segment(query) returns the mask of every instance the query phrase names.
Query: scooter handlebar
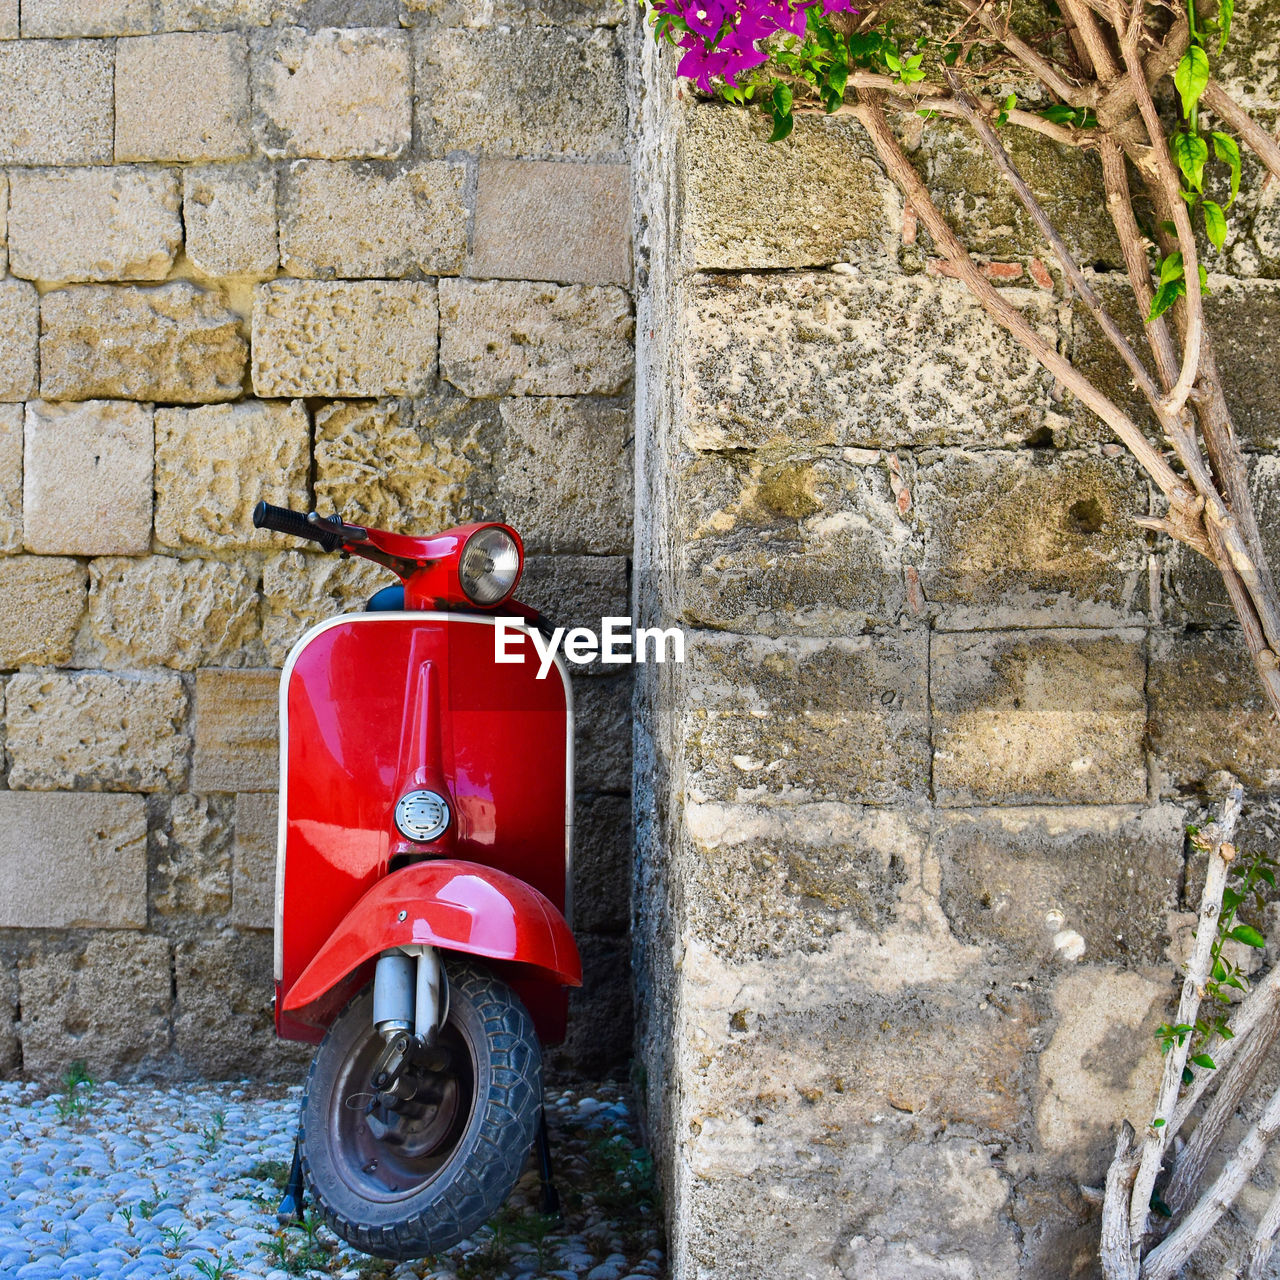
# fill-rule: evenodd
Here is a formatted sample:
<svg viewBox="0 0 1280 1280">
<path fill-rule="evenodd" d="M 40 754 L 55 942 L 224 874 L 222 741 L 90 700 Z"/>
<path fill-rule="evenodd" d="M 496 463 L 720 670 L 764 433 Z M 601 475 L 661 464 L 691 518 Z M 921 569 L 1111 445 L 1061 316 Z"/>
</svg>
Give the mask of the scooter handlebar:
<svg viewBox="0 0 1280 1280">
<path fill-rule="evenodd" d="M 261 500 L 254 508 L 252 517 L 254 526 L 318 542 L 325 550 L 332 551 L 343 546 L 342 525 L 335 527 L 327 521 L 319 519 L 314 522 L 302 513 L 286 508 L 273 506 Z"/>
</svg>

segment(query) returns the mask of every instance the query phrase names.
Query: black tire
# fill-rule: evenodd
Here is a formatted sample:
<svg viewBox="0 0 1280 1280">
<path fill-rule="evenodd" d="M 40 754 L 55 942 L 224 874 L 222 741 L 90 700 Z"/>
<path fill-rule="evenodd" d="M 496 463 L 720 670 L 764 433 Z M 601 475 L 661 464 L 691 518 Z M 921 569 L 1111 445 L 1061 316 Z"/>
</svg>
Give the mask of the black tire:
<svg viewBox="0 0 1280 1280">
<path fill-rule="evenodd" d="M 369 1068 L 384 1046 L 372 1024 L 372 985 L 357 995 L 333 1023 L 313 1058 L 302 1100 L 300 1138 L 304 1177 L 320 1216 L 335 1233 L 362 1252 L 393 1260 L 420 1258 L 447 1249 L 476 1230 L 501 1207 L 518 1178 L 533 1143 L 541 1105 L 541 1050 L 530 1016 L 511 989 L 481 967 L 449 958 L 446 962 L 450 1009 L 439 1042 L 450 1050 L 454 1066 L 438 1078 L 442 1097 L 414 1137 L 423 1149 L 409 1152 L 379 1139 L 369 1127 L 360 1097 L 369 1098 Z"/>
</svg>

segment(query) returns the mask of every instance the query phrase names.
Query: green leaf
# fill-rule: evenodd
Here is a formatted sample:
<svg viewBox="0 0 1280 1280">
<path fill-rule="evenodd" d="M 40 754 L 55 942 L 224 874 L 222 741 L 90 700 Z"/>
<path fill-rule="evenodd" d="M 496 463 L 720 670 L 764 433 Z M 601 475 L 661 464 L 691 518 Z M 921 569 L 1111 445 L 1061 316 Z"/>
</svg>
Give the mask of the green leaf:
<svg viewBox="0 0 1280 1280">
<path fill-rule="evenodd" d="M 946 45 L 943 50 L 943 60 L 946 66 L 953 66 L 962 51 L 962 46 L 958 43 L 953 42 Z"/>
<path fill-rule="evenodd" d="M 1222 53 L 1229 37 L 1234 11 L 1234 0 L 1219 0 L 1219 19 L 1221 26 L 1221 31 L 1218 53 Z"/>
<path fill-rule="evenodd" d="M 1225 216 L 1221 207 L 1216 202 L 1206 199 L 1203 203 L 1203 211 L 1206 233 L 1214 248 L 1220 251 L 1223 249 L 1227 229 Z"/>
<path fill-rule="evenodd" d="M 1010 93 L 1005 100 L 1001 110 L 997 116 L 994 123 L 997 128 L 1002 127 L 1007 124 L 1010 112 L 1015 108 L 1017 101 L 1017 97 L 1016 93 Z"/>
<path fill-rule="evenodd" d="M 831 95 L 843 98 L 847 83 L 849 72 L 848 64 L 841 63 L 837 65 L 833 65 L 828 75 L 828 88 Z"/>
<path fill-rule="evenodd" d="M 1241 159 L 1238 144 L 1230 135 L 1215 130 L 1212 134 L 1215 155 L 1221 161 L 1229 165 L 1231 174 L 1230 198 L 1227 207 L 1234 203 L 1238 193 L 1241 175 Z"/>
<path fill-rule="evenodd" d="M 1182 279 L 1184 274 L 1183 257 L 1181 251 L 1174 251 L 1163 260 L 1160 267 L 1160 280 L 1162 284 Z"/>
<path fill-rule="evenodd" d="M 1171 148 L 1173 156 L 1189 186 L 1196 192 L 1203 191 L 1203 171 L 1208 158 L 1208 146 L 1203 138 L 1189 132 L 1178 132 L 1171 140 Z"/>
<path fill-rule="evenodd" d="M 1157 1118 L 1152 1121 L 1151 1126 L 1154 1129 L 1158 1129 L 1162 1127 L 1166 1124 L 1166 1120 L 1163 1118 Z"/>
<path fill-rule="evenodd" d="M 1204 50 L 1197 45 L 1191 44 L 1175 70 L 1174 81 L 1181 98 L 1184 116 L 1190 117 L 1209 80 L 1209 62 Z"/>
<path fill-rule="evenodd" d="M 1149 314 L 1145 323 L 1151 323 L 1165 313 L 1174 303 L 1178 298 L 1184 296 L 1186 292 L 1185 282 L 1181 277 L 1167 282 L 1161 285 L 1154 296 Z"/>
<path fill-rule="evenodd" d="M 769 142 L 778 142 L 787 138 L 791 133 L 794 127 L 794 117 L 790 112 L 782 113 L 775 109 L 772 114 L 774 128 L 768 139 Z"/>
<path fill-rule="evenodd" d="M 1189 1060 L 1193 1064 L 1202 1068 L 1211 1070 L 1216 1069 L 1216 1065 L 1212 1058 L 1206 1053 L 1199 1053 L 1191 1056 Z"/>
<path fill-rule="evenodd" d="M 898 55 L 895 51 L 886 49 L 884 52 L 884 60 L 889 69 L 897 73 L 902 71 L 903 65 Z"/>
<path fill-rule="evenodd" d="M 1230 931 L 1228 937 L 1245 945 L 1255 948 L 1265 948 L 1266 940 L 1259 931 L 1247 925 L 1240 925 Z"/>
<path fill-rule="evenodd" d="M 1167 1203 L 1162 1200 L 1159 1195 L 1153 1192 L 1150 1201 L 1150 1209 L 1162 1217 L 1167 1218 L 1172 1218 L 1172 1210 Z"/>
<path fill-rule="evenodd" d="M 1263 880 L 1273 889 L 1276 887 L 1276 880 L 1274 872 L 1268 868 L 1261 866 L 1258 870 L 1258 877 Z"/>
<path fill-rule="evenodd" d="M 1245 899 L 1247 895 L 1243 892 L 1228 887 L 1224 892 L 1223 897 L 1223 911 L 1232 910 L 1239 906 Z M 1212 202 L 1206 201 L 1206 206 Z"/>
<path fill-rule="evenodd" d="M 1188 1067 L 1184 1067 L 1181 1078 L 1184 1085 L 1188 1085 L 1194 1082 L 1194 1074 Z"/>
</svg>

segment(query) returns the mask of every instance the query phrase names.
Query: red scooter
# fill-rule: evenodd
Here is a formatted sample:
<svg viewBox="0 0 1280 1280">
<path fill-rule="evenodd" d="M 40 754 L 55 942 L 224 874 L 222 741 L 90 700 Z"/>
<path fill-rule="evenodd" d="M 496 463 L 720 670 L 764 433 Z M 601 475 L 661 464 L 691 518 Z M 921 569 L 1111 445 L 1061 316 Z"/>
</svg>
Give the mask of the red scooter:
<svg viewBox="0 0 1280 1280">
<path fill-rule="evenodd" d="M 563 663 L 540 679 L 537 661 L 494 661 L 498 616 L 506 620 L 505 654 L 515 653 L 514 634 L 540 625 L 537 612 L 512 600 L 524 563 L 517 532 L 501 523 L 477 523 L 427 537 L 405 536 L 258 503 L 253 524 L 381 563 L 403 581 L 376 593 L 365 612 L 340 615 L 309 630 L 289 653 L 281 678 L 281 784 L 275 916 L 275 1024 L 281 1038 L 319 1043 L 307 1077 L 292 1173 L 279 1215 L 294 1220 L 308 1191 L 330 1228 L 361 1251 L 392 1259 L 421 1257 L 447 1248 L 475 1230 L 502 1205 L 535 1144 L 541 1157 L 545 1208 L 554 1208 L 542 1097 L 540 1044 L 564 1039 L 568 986 L 581 985 L 581 965 L 568 917 L 573 785 L 572 693 Z"/>
</svg>

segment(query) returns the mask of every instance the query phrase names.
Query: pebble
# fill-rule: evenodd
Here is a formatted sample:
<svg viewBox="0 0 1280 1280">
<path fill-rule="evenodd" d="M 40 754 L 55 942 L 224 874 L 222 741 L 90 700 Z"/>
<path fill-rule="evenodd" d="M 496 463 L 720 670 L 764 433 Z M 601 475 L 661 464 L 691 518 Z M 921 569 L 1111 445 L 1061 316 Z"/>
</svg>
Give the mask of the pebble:
<svg viewBox="0 0 1280 1280">
<path fill-rule="evenodd" d="M 274 1214 L 280 1191 L 274 1179 L 291 1158 L 301 1090 L 241 1082 L 170 1087 L 102 1082 L 81 1091 L 81 1115 L 65 1115 L 68 1099 L 33 1082 L 0 1081 L 0 1280 L 151 1280 L 162 1275 L 195 1280 L 219 1272 L 229 1280 L 293 1280 L 304 1235 L 278 1228 Z M 456 1280 L 460 1271 L 477 1280 L 508 1280 L 538 1276 L 561 1280 L 663 1280 L 665 1261 L 659 1224 L 650 1209 L 628 1211 L 627 1221 L 611 1221 L 598 1205 L 587 1173 L 596 1160 L 595 1178 L 605 1177 L 594 1151 L 630 1150 L 636 1139 L 629 1106 L 616 1085 L 604 1082 L 547 1094 L 554 1163 L 562 1171 L 561 1192 L 575 1209 L 538 1245 L 522 1224 L 536 1222 L 541 1187 L 532 1163 L 513 1191 L 498 1234 L 488 1225 L 437 1258 L 386 1266 L 379 1280 Z M 369 1260 L 321 1226 L 315 1231 L 326 1265 L 308 1274 L 355 1280 L 368 1273 Z M 632 1185 L 620 1175 L 609 1202 Z"/>
</svg>

